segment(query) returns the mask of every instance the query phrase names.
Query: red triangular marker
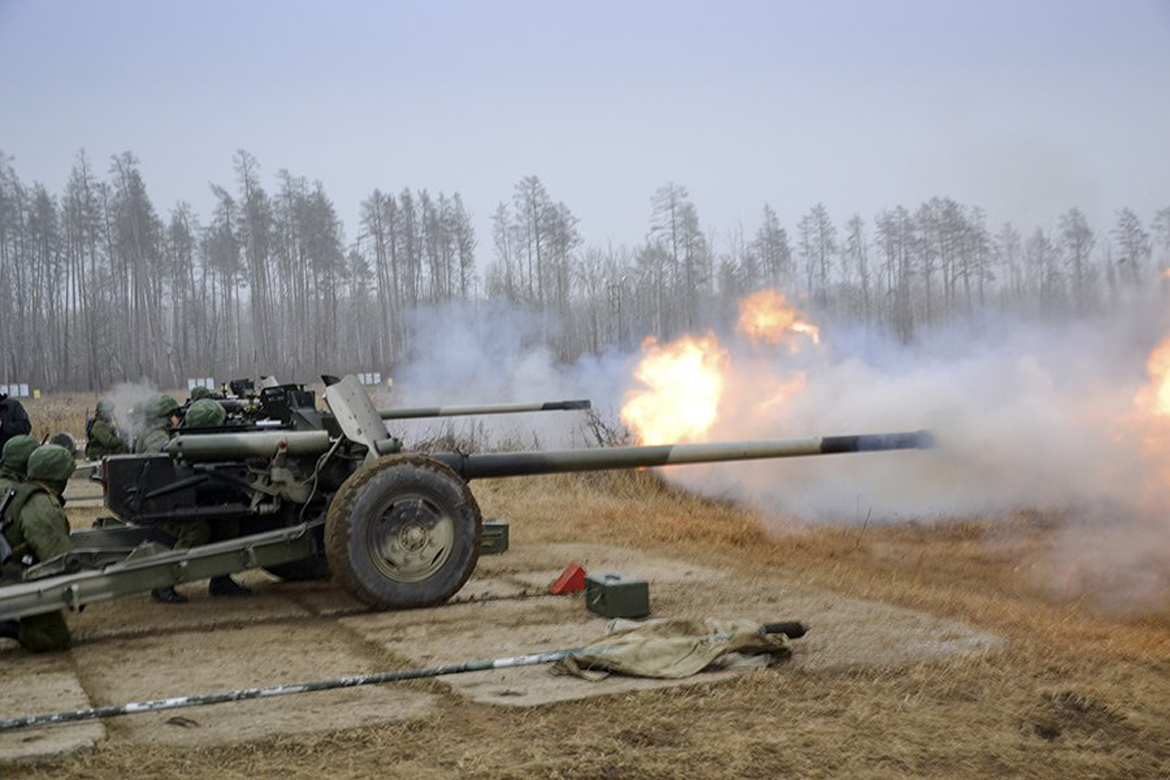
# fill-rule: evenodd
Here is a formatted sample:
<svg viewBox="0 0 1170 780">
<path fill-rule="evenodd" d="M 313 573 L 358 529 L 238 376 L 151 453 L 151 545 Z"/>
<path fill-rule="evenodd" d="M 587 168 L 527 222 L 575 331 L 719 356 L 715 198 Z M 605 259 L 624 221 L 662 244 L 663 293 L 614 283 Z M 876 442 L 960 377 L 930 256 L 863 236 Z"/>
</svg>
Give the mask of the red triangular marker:
<svg viewBox="0 0 1170 780">
<path fill-rule="evenodd" d="M 585 587 L 585 577 L 586 573 L 583 567 L 576 563 L 570 563 L 556 580 L 549 587 L 549 594 L 557 595 L 583 591 Z"/>
</svg>

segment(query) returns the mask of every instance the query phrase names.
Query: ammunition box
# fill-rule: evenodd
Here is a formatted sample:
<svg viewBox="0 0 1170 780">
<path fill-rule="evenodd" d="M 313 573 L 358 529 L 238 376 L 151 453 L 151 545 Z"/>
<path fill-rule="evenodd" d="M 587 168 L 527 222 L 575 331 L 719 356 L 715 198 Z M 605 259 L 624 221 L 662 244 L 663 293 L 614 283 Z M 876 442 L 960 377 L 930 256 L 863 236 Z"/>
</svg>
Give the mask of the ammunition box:
<svg viewBox="0 0 1170 780">
<path fill-rule="evenodd" d="M 509 526 L 508 521 L 493 519 L 484 521 L 481 541 L 480 554 L 485 555 L 501 554 L 507 551 L 509 546 Z"/>
<path fill-rule="evenodd" d="M 635 618 L 644 616 L 650 613 L 650 607 L 648 585 L 646 581 L 633 579 L 619 573 L 608 572 L 586 575 L 585 600 L 587 608 L 594 613 L 611 618 Z"/>
</svg>

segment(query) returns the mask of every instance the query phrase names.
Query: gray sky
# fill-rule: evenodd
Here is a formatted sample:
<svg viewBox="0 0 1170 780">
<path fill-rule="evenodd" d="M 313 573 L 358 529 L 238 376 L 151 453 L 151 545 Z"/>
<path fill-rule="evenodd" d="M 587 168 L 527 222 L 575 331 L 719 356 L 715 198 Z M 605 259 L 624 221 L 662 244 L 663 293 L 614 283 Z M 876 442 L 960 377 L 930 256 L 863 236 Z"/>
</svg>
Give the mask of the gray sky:
<svg viewBox="0 0 1170 780">
<path fill-rule="evenodd" d="M 1078 204 L 1099 231 L 1111 227 L 1115 208 L 1131 205 L 1145 221 L 1170 202 L 1170 3 L 1165 0 L 981 2 L 576 2 L 103 2 L 0 0 L 0 149 L 15 157 L 18 174 L 60 192 L 76 151 L 83 146 L 103 171 L 111 154 L 130 149 L 141 159 L 150 193 L 162 214 L 182 198 L 207 216 L 210 181 L 234 186 L 230 156 L 242 146 L 258 157 L 270 188 L 278 168 L 323 181 L 353 239 L 359 203 L 374 187 L 460 191 L 478 221 L 481 261 L 490 255 L 489 214 L 523 175 L 535 174 L 578 215 L 587 242 L 639 242 L 645 233 L 653 190 L 668 180 L 687 185 L 707 230 L 755 229 L 763 202 L 771 202 L 788 228 L 818 199 L 837 220 L 943 194 L 987 209 L 994 224 L 1010 217 L 1023 228 L 1052 225 L 1058 213 Z"/>
</svg>

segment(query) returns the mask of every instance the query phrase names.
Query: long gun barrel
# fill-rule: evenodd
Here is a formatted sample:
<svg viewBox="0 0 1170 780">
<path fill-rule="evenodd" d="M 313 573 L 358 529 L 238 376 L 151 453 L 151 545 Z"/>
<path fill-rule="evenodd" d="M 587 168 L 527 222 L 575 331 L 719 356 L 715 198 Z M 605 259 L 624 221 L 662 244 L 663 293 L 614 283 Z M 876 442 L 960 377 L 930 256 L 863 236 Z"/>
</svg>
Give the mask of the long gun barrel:
<svg viewBox="0 0 1170 780">
<path fill-rule="evenodd" d="M 462 416 L 476 416 L 536 412 L 589 410 L 592 402 L 587 399 L 553 401 L 423 407 L 410 407 L 394 409 L 379 410 L 378 413 L 383 420 L 394 420 Z M 253 399 L 218 399 L 218 403 L 230 414 L 244 412 L 260 408 L 260 401 Z"/>
<path fill-rule="evenodd" d="M 933 439 L 927 431 L 897 433 L 781 439 L 773 440 L 621 447 L 537 452 L 467 454 L 459 453 L 437 453 L 429 456 L 448 465 L 466 480 L 494 477 L 519 476 L 584 471 L 622 469 L 728 461 L 765 459 L 909 449 L 924 449 L 933 446 Z"/>
<path fill-rule="evenodd" d="M 574 450 L 467 454 L 457 452 L 433 453 L 429 456 L 446 464 L 467 480 L 494 477 L 534 475 L 567 472 L 622 469 L 728 461 L 797 457 L 846 453 L 930 448 L 934 439 L 925 431 L 895 433 L 669 445 L 613 447 Z M 212 434 L 185 434 L 173 437 L 165 450 L 172 457 L 191 462 L 209 462 L 271 457 L 279 450 L 285 450 L 290 456 L 324 454 L 332 444 L 326 431 L 294 432 L 279 431 Z"/>
<path fill-rule="evenodd" d="M 379 414 L 383 420 L 391 420 L 459 416 L 507 414 L 529 412 L 589 410 L 592 403 L 588 400 L 566 400 L 561 401 L 522 403 L 484 404 L 480 405 L 426 407 L 403 408 L 388 410 L 379 410 Z"/>
</svg>

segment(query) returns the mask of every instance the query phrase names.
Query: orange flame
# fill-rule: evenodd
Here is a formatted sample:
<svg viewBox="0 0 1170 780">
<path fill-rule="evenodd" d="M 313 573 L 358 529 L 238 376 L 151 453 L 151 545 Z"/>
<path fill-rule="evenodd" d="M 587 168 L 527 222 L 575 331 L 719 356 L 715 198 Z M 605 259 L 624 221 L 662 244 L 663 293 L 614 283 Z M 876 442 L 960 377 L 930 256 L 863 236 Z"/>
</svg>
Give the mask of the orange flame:
<svg viewBox="0 0 1170 780">
<path fill-rule="evenodd" d="M 801 334 L 806 336 L 815 344 L 819 344 L 819 328 L 803 319 L 803 313 L 788 304 L 782 293 L 771 290 L 764 290 L 753 294 L 741 302 L 737 331 L 746 335 L 754 343 L 764 342 L 778 344 L 787 341 L 792 334 Z M 797 342 L 788 340 L 789 347 L 794 352 L 799 349 Z"/>
<path fill-rule="evenodd" d="M 723 392 L 727 353 L 712 333 L 702 338 L 686 335 L 664 346 L 653 337 L 647 338 L 642 344 L 643 358 L 635 370 L 635 377 L 645 387 L 627 392 L 620 417 L 639 442 L 646 444 L 661 444 L 700 438 L 717 420 L 719 402 Z"/>
<path fill-rule="evenodd" d="M 1151 380 L 1139 393 L 1135 401 L 1139 408 L 1160 417 L 1170 417 L 1170 336 L 1161 342 L 1151 353 L 1147 361 L 1147 370 Z"/>
</svg>

